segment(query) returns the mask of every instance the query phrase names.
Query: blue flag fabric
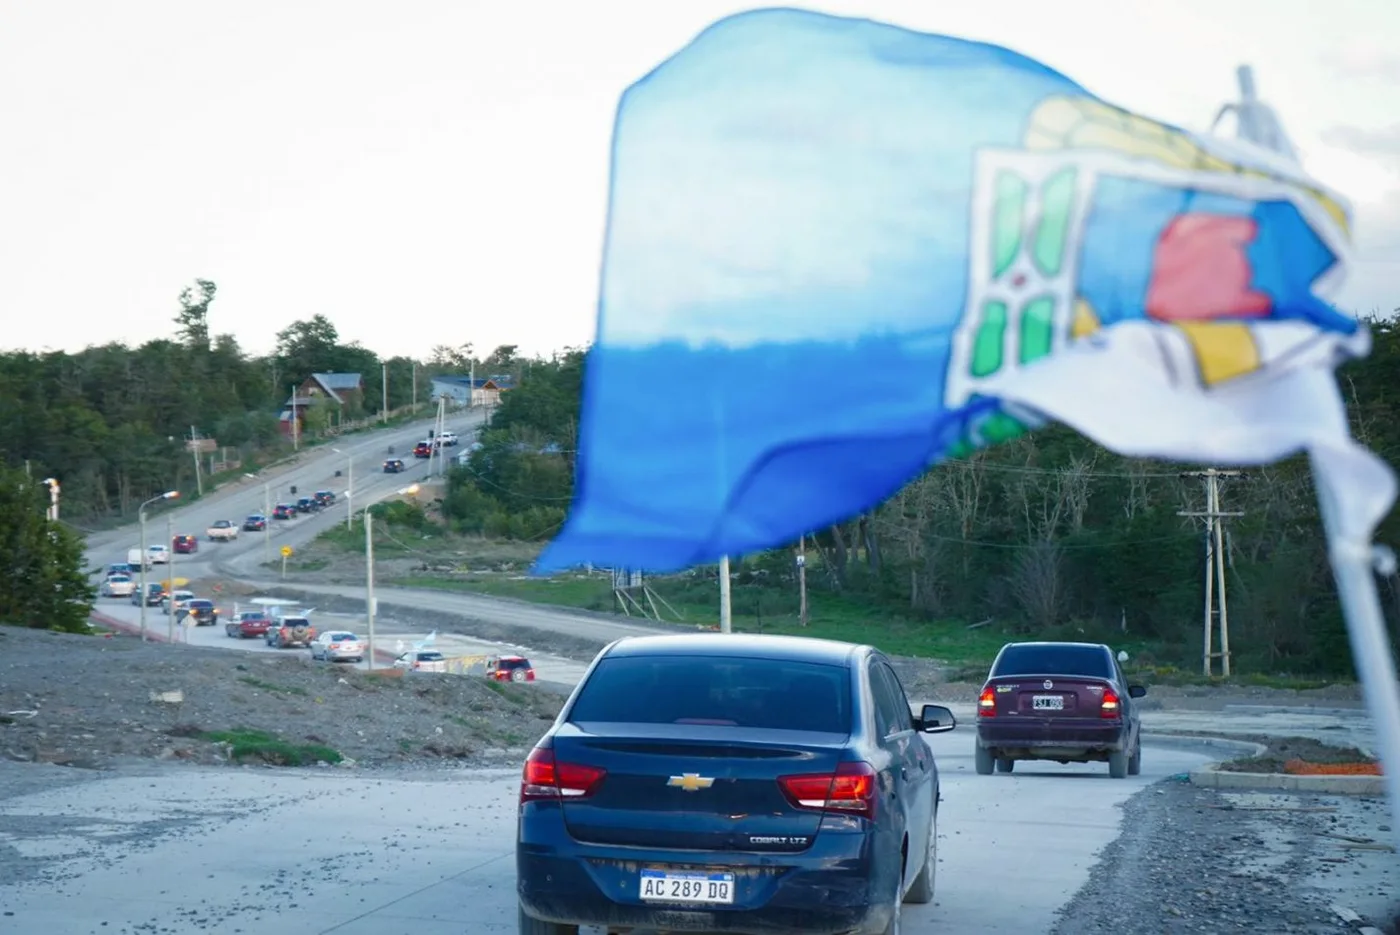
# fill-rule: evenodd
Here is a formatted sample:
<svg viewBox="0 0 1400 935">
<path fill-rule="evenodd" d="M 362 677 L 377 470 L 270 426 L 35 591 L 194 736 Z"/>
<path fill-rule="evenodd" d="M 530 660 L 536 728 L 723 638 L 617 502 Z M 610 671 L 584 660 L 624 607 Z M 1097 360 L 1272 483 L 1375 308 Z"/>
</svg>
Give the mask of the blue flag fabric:
<svg viewBox="0 0 1400 935">
<path fill-rule="evenodd" d="M 1151 409 L 1122 418 L 1148 344 L 1166 408 L 1182 391 L 1225 412 L 1230 391 L 1298 365 L 1364 352 L 1364 333 L 1321 298 L 1342 275 L 1350 230 L 1348 207 L 1289 163 L 1123 112 L 1046 66 L 1007 49 L 865 21 L 779 8 L 745 13 L 720 21 L 625 92 L 617 113 L 597 334 L 586 363 L 575 498 L 566 526 L 535 567 L 541 573 L 588 563 L 663 572 L 776 546 L 875 506 L 926 467 L 1061 417 L 1092 435 L 1097 413 L 1118 407 L 1105 443 L 1133 453 L 1243 461 L 1270 457 L 1307 439 L 1195 448 L 1131 434 L 1157 417 Z M 1041 408 L 1036 399 L 1073 395 L 1077 372 L 1097 397 Z M 1016 382 L 1046 372 L 1059 363 L 1053 384 Z M 1127 350 L 1114 333 L 1147 335 Z"/>
</svg>

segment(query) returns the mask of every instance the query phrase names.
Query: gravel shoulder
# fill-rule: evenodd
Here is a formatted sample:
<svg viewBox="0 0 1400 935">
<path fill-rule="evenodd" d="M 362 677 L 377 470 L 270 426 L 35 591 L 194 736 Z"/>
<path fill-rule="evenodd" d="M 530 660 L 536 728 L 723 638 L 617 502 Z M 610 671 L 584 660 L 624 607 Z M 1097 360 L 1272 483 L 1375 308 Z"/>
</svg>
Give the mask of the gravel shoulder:
<svg viewBox="0 0 1400 935">
<path fill-rule="evenodd" d="M 1358 841 L 1373 841 L 1388 820 L 1384 800 L 1277 793 L 1228 793 L 1167 780 L 1125 802 L 1122 835 L 1104 851 L 1087 884 L 1064 909 L 1052 935 L 1104 935 L 1131 932 L 1137 935 L 1185 935 L 1189 933 L 1335 933 L 1357 931 L 1362 922 L 1347 922 L 1334 906 L 1351 910 L 1365 922 L 1393 935 L 1400 904 L 1400 865 L 1391 851 L 1352 847 Z"/>
<path fill-rule="evenodd" d="M 310 661 L 304 653 L 272 656 L 190 646 L 171 646 L 119 635 L 82 636 L 0 626 L 0 758 L 102 769 L 132 758 L 208 763 L 234 763 L 238 738 L 217 738 L 219 733 L 242 732 L 247 755 L 240 762 L 264 762 L 285 747 L 334 752 L 337 756 L 314 757 L 368 769 L 430 763 L 478 766 L 516 765 L 557 713 L 562 698 L 552 692 L 460 676 L 427 674 L 393 677 Z"/>
</svg>

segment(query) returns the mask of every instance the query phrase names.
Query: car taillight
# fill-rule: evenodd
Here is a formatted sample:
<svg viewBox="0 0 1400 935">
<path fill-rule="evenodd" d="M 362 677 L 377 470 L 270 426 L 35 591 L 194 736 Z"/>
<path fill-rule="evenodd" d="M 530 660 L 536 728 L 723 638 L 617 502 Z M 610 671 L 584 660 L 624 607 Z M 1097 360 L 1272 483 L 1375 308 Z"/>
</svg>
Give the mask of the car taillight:
<svg viewBox="0 0 1400 935">
<path fill-rule="evenodd" d="M 800 808 L 837 811 L 873 820 L 875 811 L 876 773 L 870 764 L 863 762 L 840 763 L 834 773 L 791 775 L 778 778 L 779 786 L 792 803 Z"/>
<path fill-rule="evenodd" d="M 988 687 L 981 692 L 978 701 L 978 715 L 982 717 L 988 717 L 995 716 L 996 712 L 996 694 L 994 688 Z"/>
<path fill-rule="evenodd" d="M 1110 689 L 1105 689 L 1102 699 L 1101 706 L 1101 718 L 1118 718 L 1120 715 L 1120 704 L 1118 696 Z"/>
<path fill-rule="evenodd" d="M 553 750 L 545 748 L 536 748 L 531 751 L 524 765 L 520 793 L 520 802 L 567 798 L 581 798 L 592 794 L 607 773 L 603 768 L 556 761 Z"/>
</svg>

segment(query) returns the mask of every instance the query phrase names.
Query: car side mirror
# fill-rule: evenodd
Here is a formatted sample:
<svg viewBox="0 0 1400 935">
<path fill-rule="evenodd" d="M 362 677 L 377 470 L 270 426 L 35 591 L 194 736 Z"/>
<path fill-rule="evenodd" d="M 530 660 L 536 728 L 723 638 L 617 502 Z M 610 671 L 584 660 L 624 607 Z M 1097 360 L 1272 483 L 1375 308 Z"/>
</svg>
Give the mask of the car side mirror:
<svg viewBox="0 0 1400 935">
<path fill-rule="evenodd" d="M 926 704 L 922 706 L 917 728 L 924 733 L 942 733 L 954 730 L 956 726 L 956 721 L 950 709 L 944 706 Z"/>
<path fill-rule="evenodd" d="M 1146 687 L 1139 685 L 1130 685 L 1128 689 L 1129 696 L 1132 698 L 1139 698 L 1144 697 L 1147 693 Z"/>
</svg>

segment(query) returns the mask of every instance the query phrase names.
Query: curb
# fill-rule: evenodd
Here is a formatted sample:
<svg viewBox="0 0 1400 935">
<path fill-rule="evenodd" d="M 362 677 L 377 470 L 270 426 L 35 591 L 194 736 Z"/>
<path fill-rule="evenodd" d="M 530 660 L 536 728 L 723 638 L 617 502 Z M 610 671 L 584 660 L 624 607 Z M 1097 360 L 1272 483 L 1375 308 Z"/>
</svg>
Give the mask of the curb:
<svg viewBox="0 0 1400 935">
<path fill-rule="evenodd" d="M 97 611 L 90 611 L 89 619 L 101 627 L 128 635 L 140 637 L 141 626 L 128 623 Z M 157 632 L 156 628 L 148 626 L 146 632 L 146 641 L 165 643 L 169 640 L 165 635 Z"/>
<path fill-rule="evenodd" d="M 1151 742 L 1155 745 L 1188 750 L 1197 750 L 1205 748 L 1223 755 L 1248 757 L 1262 755 L 1268 747 L 1255 742 L 1216 737 L 1176 734 L 1169 732 L 1155 732 L 1143 731 L 1142 740 Z"/>
<path fill-rule="evenodd" d="M 1214 764 L 1191 772 L 1189 778 L 1192 784 L 1206 788 L 1290 791 L 1328 795 L 1351 795 L 1381 797 L 1384 793 L 1383 776 L 1323 775 L 1298 775 L 1267 773 L 1246 773 L 1219 770 Z"/>
</svg>

